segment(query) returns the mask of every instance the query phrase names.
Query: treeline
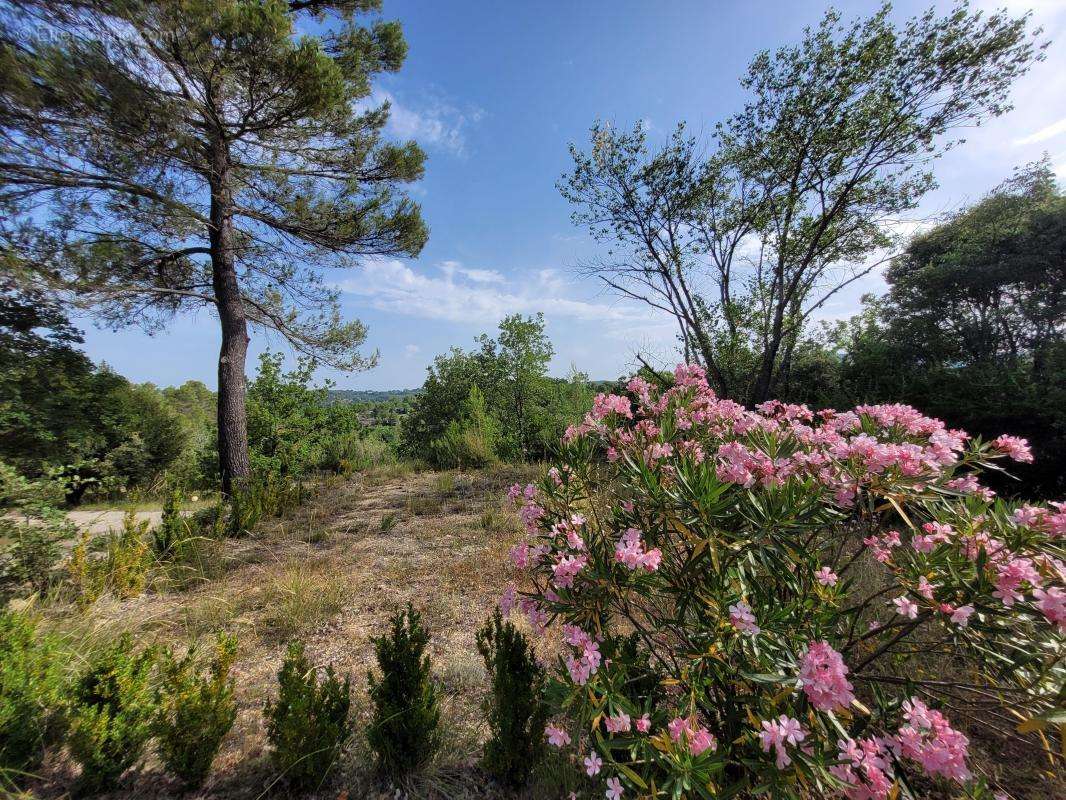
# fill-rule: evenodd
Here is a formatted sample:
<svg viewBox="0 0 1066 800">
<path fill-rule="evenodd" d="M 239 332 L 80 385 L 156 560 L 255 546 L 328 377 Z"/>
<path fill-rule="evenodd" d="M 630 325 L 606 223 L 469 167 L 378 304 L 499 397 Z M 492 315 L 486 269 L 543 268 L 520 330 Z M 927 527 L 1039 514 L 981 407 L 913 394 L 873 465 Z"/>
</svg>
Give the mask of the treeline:
<svg viewBox="0 0 1066 800">
<path fill-rule="evenodd" d="M 168 471 L 188 483 L 200 484 L 200 455 L 214 417 L 214 394 L 200 382 L 190 381 L 177 388 L 158 389 L 150 384 L 135 385 L 105 365 L 95 365 L 78 347 L 82 338 L 57 306 L 41 296 L 17 291 L 10 285 L 0 293 L 0 458 L 28 479 L 52 479 L 64 483 L 68 501 L 77 503 L 86 493 L 114 494 L 153 487 Z"/>
</svg>

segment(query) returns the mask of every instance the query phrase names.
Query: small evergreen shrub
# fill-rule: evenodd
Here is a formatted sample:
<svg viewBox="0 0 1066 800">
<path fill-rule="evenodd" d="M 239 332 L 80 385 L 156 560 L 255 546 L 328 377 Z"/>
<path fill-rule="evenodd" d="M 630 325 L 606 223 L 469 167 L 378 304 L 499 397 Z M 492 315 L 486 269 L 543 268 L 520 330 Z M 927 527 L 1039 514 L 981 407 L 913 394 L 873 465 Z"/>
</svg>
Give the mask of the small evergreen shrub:
<svg viewBox="0 0 1066 800">
<path fill-rule="evenodd" d="M 281 670 L 278 674 L 279 694 L 277 703 L 267 705 L 268 737 L 272 747 L 271 757 L 276 767 L 294 789 L 314 789 L 323 783 L 349 733 L 350 681 L 347 676 L 341 683 L 331 666 L 326 668 L 324 681 L 318 682 L 315 669 L 308 660 L 302 643 L 294 642 L 289 645 Z"/>
<path fill-rule="evenodd" d="M 160 665 L 160 684 L 157 691 L 158 714 L 155 727 L 160 757 L 167 770 L 181 779 L 191 788 L 197 788 L 203 784 L 223 739 L 234 723 L 236 716 L 233 681 L 229 675 L 237 650 L 237 637 L 219 635 L 214 656 L 206 675 L 197 671 L 194 648 L 179 660 L 169 649 L 163 653 Z"/>
<path fill-rule="evenodd" d="M 438 728 L 440 714 L 436 691 L 431 679 L 429 658 L 425 651 L 429 638 L 421 622 L 420 615 L 409 606 L 392 618 L 390 634 L 372 639 L 381 676 L 369 675 L 369 694 L 374 706 L 373 718 L 367 732 L 368 742 L 376 755 L 378 768 L 382 773 L 398 779 L 422 765 L 434 755 L 440 743 Z"/>
<path fill-rule="evenodd" d="M 0 788 L 16 783 L 20 775 L 39 767 L 65 695 L 62 673 L 59 668 L 52 639 L 44 634 L 23 614 L 13 611 L 0 611 Z"/>
<path fill-rule="evenodd" d="M 491 734 L 485 746 L 483 763 L 486 770 L 505 785 L 517 788 L 527 783 L 532 770 L 543 760 L 545 753 L 544 729 L 547 717 L 547 710 L 542 698 L 545 679 L 545 672 L 535 660 L 533 651 L 526 638 L 510 621 L 504 622 L 498 609 L 477 633 L 477 646 L 491 678 L 491 692 L 486 702 L 486 712 Z"/>
<path fill-rule="evenodd" d="M 157 556 L 164 557 L 171 556 L 188 536 L 189 532 L 187 524 L 180 512 L 181 496 L 180 490 L 170 486 L 167 491 L 164 500 L 160 524 L 152 532 L 152 547 Z"/>
<path fill-rule="evenodd" d="M 99 791 L 113 787 L 124 772 L 138 761 L 151 734 L 157 708 L 151 681 L 156 659 L 156 652 L 150 647 L 135 653 L 128 633 L 114 643 L 96 658 L 76 684 L 73 697 L 68 745 L 74 758 L 82 767 L 80 786 L 83 791 Z"/>
</svg>

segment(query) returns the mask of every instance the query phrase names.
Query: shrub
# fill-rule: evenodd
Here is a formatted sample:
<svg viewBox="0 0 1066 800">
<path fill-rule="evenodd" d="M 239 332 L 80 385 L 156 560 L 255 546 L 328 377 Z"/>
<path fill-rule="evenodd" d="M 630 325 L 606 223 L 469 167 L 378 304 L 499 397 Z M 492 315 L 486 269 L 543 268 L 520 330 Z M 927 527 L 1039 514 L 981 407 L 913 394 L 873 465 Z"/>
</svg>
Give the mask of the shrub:
<svg viewBox="0 0 1066 800">
<path fill-rule="evenodd" d="M 206 674 L 198 673 L 195 660 L 195 650 L 191 648 L 182 659 L 177 659 L 169 649 L 164 651 L 160 664 L 160 684 L 157 691 L 158 715 L 154 728 L 158 741 L 159 755 L 167 770 L 180 778 L 191 788 L 198 788 L 204 782 L 223 739 L 234 723 L 236 716 L 233 680 L 228 676 L 237 652 L 236 636 L 218 635 L 214 657 Z"/>
<path fill-rule="evenodd" d="M 498 425 L 488 413 L 484 396 L 476 384 L 471 387 L 467 399 L 462 403 L 460 419 L 451 419 L 442 436 L 430 442 L 430 456 L 438 466 L 462 468 L 466 467 L 477 468 L 488 466 L 497 462 L 496 448 L 499 438 Z"/>
<path fill-rule="evenodd" d="M 125 635 L 99 654 L 76 684 L 73 695 L 68 743 L 72 756 L 82 767 L 80 786 L 85 791 L 97 791 L 113 787 L 121 775 L 139 759 L 150 736 L 157 708 L 151 682 L 156 653 L 151 647 L 134 654 L 130 637 Z"/>
<path fill-rule="evenodd" d="M 542 694 L 545 676 L 525 636 L 510 621 L 503 621 L 498 609 L 477 633 L 477 645 L 490 676 L 491 693 L 486 703 L 486 711 L 491 735 L 485 746 L 484 765 L 487 771 L 507 786 L 518 787 L 526 783 L 532 770 L 541 762 L 545 754 L 544 731 L 547 713 Z"/>
<path fill-rule="evenodd" d="M 230 536 L 242 536 L 252 532 L 265 517 L 279 517 L 291 510 L 300 506 L 305 502 L 307 495 L 303 482 L 274 472 L 258 472 L 243 486 L 235 489 L 230 498 L 229 509 L 228 532 Z"/>
<path fill-rule="evenodd" d="M 73 550 L 67 569 L 68 577 L 78 603 L 84 606 L 90 604 L 107 591 L 119 598 L 127 598 L 139 595 L 145 588 L 154 559 L 149 541 L 147 520 L 137 521 L 134 511 L 128 511 L 124 516 L 122 530 L 110 531 L 103 541 L 104 555 L 100 557 L 93 556 L 88 552 L 94 543 L 88 532 L 84 532 Z"/>
<path fill-rule="evenodd" d="M 302 643 L 294 642 L 289 645 L 281 670 L 278 674 L 279 694 L 277 703 L 267 705 L 268 737 L 272 747 L 271 757 L 275 765 L 292 787 L 299 789 L 313 789 L 321 785 L 335 762 L 340 748 L 349 735 L 350 682 L 347 676 L 342 684 L 330 666 L 326 667 L 324 680 L 318 682 L 315 668 L 308 662 Z"/>
<path fill-rule="evenodd" d="M 52 586 L 57 576 L 56 566 L 61 556 L 61 542 L 74 536 L 76 530 L 57 507 L 63 500 L 63 483 L 52 479 L 31 481 L 18 474 L 10 465 L 0 462 L 0 541 L 8 543 L 0 554 L 0 601 L 10 597 L 45 592 Z"/>
<path fill-rule="evenodd" d="M 373 639 L 380 676 L 369 675 L 369 694 L 374 707 L 372 719 L 367 731 L 367 739 L 376 756 L 379 771 L 397 780 L 427 762 L 435 753 L 439 745 L 438 725 L 440 716 L 436 691 L 431 678 L 429 657 L 425 652 L 429 637 L 422 625 L 420 616 L 409 604 L 406 611 L 396 614 L 391 620 L 391 633 Z"/>
<path fill-rule="evenodd" d="M 320 469 L 341 474 L 348 474 L 384 465 L 395 461 L 395 452 L 387 443 L 378 438 L 361 436 L 356 432 L 327 439 L 322 446 L 322 454 L 318 465 Z"/>
<path fill-rule="evenodd" d="M 40 631 L 24 614 L 10 610 L 0 610 L 0 790 L 8 783 L 16 783 L 21 774 L 39 767 L 65 697 L 65 689 L 53 639 Z"/>
<path fill-rule="evenodd" d="M 602 773 L 610 790 L 709 797 L 724 791 L 792 798 L 803 792 L 883 800 L 918 775 L 944 781 L 968 782 L 967 739 L 951 718 L 992 697 L 1009 697 L 1010 708 L 975 720 L 989 733 L 1018 738 L 1013 723 L 1000 730 L 999 718 L 1023 720 L 1022 732 L 1050 726 L 1060 719 L 1066 604 L 1064 579 L 1066 504 L 1039 506 L 997 501 L 978 481 L 979 471 L 1004 456 L 1029 460 L 1026 443 L 1008 435 L 984 444 L 904 406 L 864 406 L 842 413 L 769 402 L 752 411 L 713 395 L 698 367 L 679 366 L 671 389 L 660 392 L 638 378 L 629 383 L 629 396 L 599 395 L 591 413 L 564 438 L 561 460 L 537 486 L 511 488 L 530 536 L 511 552 L 530 589 L 505 594 L 504 607 L 516 604 L 538 631 L 557 618 L 566 646 L 551 687 L 561 720 L 545 729 L 550 742 L 561 747 L 575 739 L 590 774 Z M 624 646 L 635 631 L 641 647 Z"/>
<path fill-rule="evenodd" d="M 162 558 L 171 555 L 189 535 L 187 524 L 181 513 L 181 493 L 176 487 L 168 487 L 165 494 L 160 524 L 152 532 L 152 546 L 155 553 Z"/>
</svg>

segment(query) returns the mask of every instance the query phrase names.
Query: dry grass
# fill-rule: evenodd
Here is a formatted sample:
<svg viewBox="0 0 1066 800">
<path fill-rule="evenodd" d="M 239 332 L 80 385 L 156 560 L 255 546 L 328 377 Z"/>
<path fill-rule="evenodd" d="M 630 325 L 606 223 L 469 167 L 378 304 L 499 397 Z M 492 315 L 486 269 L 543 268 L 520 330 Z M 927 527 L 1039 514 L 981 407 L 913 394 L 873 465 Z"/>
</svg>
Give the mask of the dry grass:
<svg viewBox="0 0 1066 800">
<path fill-rule="evenodd" d="M 252 537 L 222 542 L 222 552 L 205 553 L 194 580 L 160 583 L 147 594 L 121 601 L 103 597 L 83 613 L 57 604 L 43 611 L 47 625 L 66 634 L 73 650 L 88 651 L 129 630 L 139 642 L 181 645 L 213 637 L 220 629 L 236 633 L 241 641 L 235 667 L 239 715 L 200 797 L 261 799 L 280 789 L 269 763 L 262 708 L 276 690 L 276 675 L 288 638 L 302 637 L 314 664 L 333 663 L 339 672 L 352 674 L 356 733 L 324 799 L 345 790 L 350 798 L 395 796 L 373 778 L 362 732 L 368 712 L 364 686 L 374 660 L 370 637 L 382 631 L 388 616 L 409 601 L 421 610 L 431 633 L 431 657 L 441 689 L 447 745 L 434 763 L 406 787 L 412 797 L 485 798 L 498 796 L 475 766 L 486 731 L 481 710 L 487 678 L 474 642 L 475 629 L 491 610 L 506 580 L 505 555 L 518 536 L 519 524 L 501 500 L 507 484 L 531 477 L 532 469 L 503 468 L 471 474 L 417 472 L 407 465 L 389 465 L 322 488 L 312 502 L 285 519 L 269 519 Z M 163 775 L 153 754 L 128 775 L 114 798 L 181 797 L 180 788 Z M 33 791 L 42 800 L 64 796 L 76 771 L 63 753 L 53 753 Z M 577 780 L 570 765 L 553 764 L 527 797 L 562 797 Z"/>
</svg>

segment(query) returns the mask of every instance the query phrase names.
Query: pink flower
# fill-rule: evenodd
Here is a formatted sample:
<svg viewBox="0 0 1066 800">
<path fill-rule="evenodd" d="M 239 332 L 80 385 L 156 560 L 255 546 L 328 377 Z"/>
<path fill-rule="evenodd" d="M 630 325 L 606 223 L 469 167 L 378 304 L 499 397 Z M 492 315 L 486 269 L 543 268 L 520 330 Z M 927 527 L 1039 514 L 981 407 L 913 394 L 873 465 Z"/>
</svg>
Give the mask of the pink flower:
<svg viewBox="0 0 1066 800">
<path fill-rule="evenodd" d="M 604 721 L 606 729 L 610 733 L 618 733 L 631 731 L 631 717 L 623 711 L 615 715 L 606 717 Z"/>
<path fill-rule="evenodd" d="M 577 556 L 569 556 L 561 558 L 553 567 L 554 584 L 560 588 L 569 588 L 573 586 L 574 578 L 586 565 L 588 560 L 585 555 L 579 555 Z"/>
<path fill-rule="evenodd" d="M 545 727 L 545 733 L 550 744 L 555 747 L 560 748 L 570 743 L 571 739 L 567 731 L 550 724 Z"/>
<path fill-rule="evenodd" d="M 786 744 L 797 745 L 807 737 L 799 721 L 786 715 L 781 715 L 778 720 L 765 720 L 761 722 L 762 730 L 760 736 L 763 752 L 769 752 L 770 748 L 775 747 L 777 769 L 783 769 L 792 762 L 786 750 Z"/>
<path fill-rule="evenodd" d="M 697 756 L 709 749 L 713 751 L 717 750 L 717 742 L 716 737 L 705 728 L 701 726 L 694 731 L 690 731 L 688 742 L 690 752 L 693 756 Z"/>
<path fill-rule="evenodd" d="M 851 685 L 846 678 L 848 670 L 840 654 L 824 641 L 811 642 L 802 657 L 799 678 L 804 692 L 815 709 L 826 711 L 839 707 L 847 707 L 854 699 Z"/>
<path fill-rule="evenodd" d="M 661 562 L 661 551 L 657 548 L 646 552 L 641 538 L 641 532 L 635 528 L 630 528 L 624 531 L 615 548 L 615 557 L 616 561 L 623 564 L 631 570 L 642 568 L 648 571 L 656 571 Z"/>
<path fill-rule="evenodd" d="M 762 631 L 756 623 L 752 610 L 745 601 L 741 601 L 736 604 L 729 607 L 730 617 L 730 621 L 736 629 L 746 634 L 753 636 L 757 635 Z"/>
<path fill-rule="evenodd" d="M 903 616 L 907 617 L 911 619 L 916 619 L 918 612 L 918 607 L 916 603 L 905 596 L 895 598 L 892 602 L 896 607 L 898 613 Z"/>
<path fill-rule="evenodd" d="M 851 800 L 887 800 L 890 791 L 893 787 L 892 773 L 883 741 L 873 738 L 857 740 L 838 740 L 839 758 L 844 763 L 830 767 L 830 772 L 845 785 L 845 796 Z"/>
<path fill-rule="evenodd" d="M 595 420 L 600 420 L 612 413 L 618 414 L 626 418 L 632 419 L 632 413 L 630 401 L 625 397 L 612 394 L 605 394 L 601 393 L 594 398 L 593 407 L 591 414 Z"/>
<path fill-rule="evenodd" d="M 674 742 L 679 741 L 683 733 L 687 730 L 688 724 L 685 719 L 678 717 L 670 721 L 667 726 L 670 737 Z"/>
<path fill-rule="evenodd" d="M 1011 607 L 1018 600 L 1024 598 L 1024 593 L 1019 590 L 1023 583 L 1027 583 L 1034 587 L 1039 587 L 1043 582 L 1031 559 L 1014 557 L 997 567 L 996 589 L 992 594 L 1001 599 L 1006 607 Z"/>
<path fill-rule="evenodd" d="M 610 800 L 620 800 L 623 794 L 623 789 L 620 780 L 616 777 L 612 777 L 607 780 L 607 786 L 606 797 Z"/>
<path fill-rule="evenodd" d="M 838 581 L 838 577 L 836 573 L 832 571 L 830 567 L 824 566 L 816 572 L 816 578 L 819 583 L 824 586 L 835 586 Z"/>
<path fill-rule="evenodd" d="M 677 717 L 670 722 L 667 727 L 671 739 L 675 742 L 680 742 L 683 736 L 690 753 L 696 757 L 708 749 L 713 751 L 717 749 L 717 738 L 702 726 L 697 726 L 693 720 Z"/>
<path fill-rule="evenodd" d="M 934 600 L 934 589 L 938 587 L 934 584 L 931 584 L 925 576 L 920 576 L 917 589 L 918 593 L 923 597 L 929 600 Z"/>
<path fill-rule="evenodd" d="M 516 604 L 516 590 L 514 585 L 509 585 L 505 590 L 499 601 L 499 608 L 502 615 L 507 617 Z"/>
<path fill-rule="evenodd" d="M 972 605 L 964 605 L 953 610 L 950 618 L 951 622 L 965 628 L 968 623 L 969 617 L 973 614 L 975 609 Z"/>
<path fill-rule="evenodd" d="M 637 730 L 642 733 L 646 733 L 649 731 L 651 724 L 650 718 L 648 714 L 645 714 L 641 717 L 633 722 Z"/>
<path fill-rule="evenodd" d="M 1028 463 L 1033 461 L 1033 456 L 1028 443 L 1025 439 L 1018 437 L 1006 435 L 1001 435 L 991 442 L 992 447 L 1006 454 L 1013 460 Z"/>
<path fill-rule="evenodd" d="M 591 751 L 589 755 L 583 759 L 587 775 L 591 777 L 599 773 L 603 762 L 596 751 Z"/>
<path fill-rule="evenodd" d="M 1046 590 L 1040 589 L 1034 590 L 1034 599 L 1040 610 L 1049 621 L 1057 627 L 1060 633 L 1066 633 L 1066 591 L 1058 587 L 1052 587 Z"/>
</svg>

